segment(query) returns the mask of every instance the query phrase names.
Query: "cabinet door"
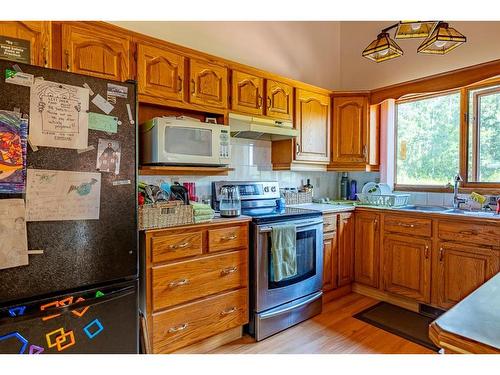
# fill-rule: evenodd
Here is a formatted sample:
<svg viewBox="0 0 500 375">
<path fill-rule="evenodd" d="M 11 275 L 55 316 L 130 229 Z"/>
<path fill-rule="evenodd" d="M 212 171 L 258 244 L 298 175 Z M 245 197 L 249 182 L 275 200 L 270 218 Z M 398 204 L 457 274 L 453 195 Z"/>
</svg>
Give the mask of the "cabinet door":
<svg viewBox="0 0 500 375">
<path fill-rule="evenodd" d="M 354 220 L 354 214 L 350 213 L 341 213 L 339 217 L 338 234 L 339 238 L 338 243 L 338 286 L 347 285 L 353 281 L 354 263 Z"/>
<path fill-rule="evenodd" d="M 185 57 L 165 49 L 139 43 L 137 46 L 137 67 L 138 93 L 173 100 L 182 101 L 183 97 L 184 65 Z"/>
<path fill-rule="evenodd" d="M 437 273 L 435 283 L 437 295 L 437 302 L 440 307 L 449 308 L 460 301 L 493 276 L 499 271 L 499 254 L 498 250 L 470 245 L 466 245 L 440 242 L 437 254 Z"/>
<path fill-rule="evenodd" d="M 380 215 L 368 212 L 356 213 L 355 220 L 355 230 L 356 234 L 355 239 L 355 281 L 373 287 L 378 288 L 379 284 L 379 275 L 380 271 L 379 264 L 379 242 L 380 244 L 379 229 Z"/>
<path fill-rule="evenodd" d="M 130 43 L 128 38 L 115 34 L 109 30 L 103 30 L 99 28 L 90 26 L 84 27 L 62 24 L 63 69 L 72 72 L 111 80 L 124 81 L 130 78 L 130 68 L 129 59 Z"/>
<path fill-rule="evenodd" d="M 222 66 L 203 61 L 192 59 L 190 59 L 190 102 L 194 104 L 212 106 L 222 108 L 227 108 L 228 85 L 227 78 L 227 68 Z"/>
<path fill-rule="evenodd" d="M 336 288 L 337 286 L 338 269 L 337 258 L 337 238 L 336 231 L 324 233 L 323 249 L 323 291 L 326 292 Z"/>
<path fill-rule="evenodd" d="M 251 114 L 263 115 L 263 78 L 235 70 L 233 70 L 232 73 L 231 96 L 231 108 L 236 111 Z"/>
<path fill-rule="evenodd" d="M 384 290 L 393 293 L 427 303 L 430 303 L 430 278 L 431 262 L 430 258 L 431 244 L 429 240 L 406 236 L 389 234 L 384 237 L 383 257 L 384 263 L 383 277 L 384 279 Z"/>
<path fill-rule="evenodd" d="M 329 162 L 330 158 L 330 145 L 329 141 L 330 129 L 330 100 L 329 96 L 298 89 L 296 93 L 296 112 L 297 110 L 296 124 L 299 134 L 295 141 L 296 154 L 295 155 L 295 160 L 302 161 Z"/>
<path fill-rule="evenodd" d="M 364 166 L 367 162 L 367 138 L 368 116 L 368 101 L 367 97 L 335 97 L 333 100 L 333 142 L 332 163 L 338 163 L 359 164 Z"/>
<path fill-rule="evenodd" d="M 2 21 L 0 24 L 0 35 L 8 37 L 30 41 L 30 52 L 31 64 L 40 66 L 49 67 L 51 66 L 51 26 L 49 21 Z"/>
<path fill-rule="evenodd" d="M 266 114 L 271 117 L 291 121 L 293 120 L 293 88 L 290 86 L 283 83 L 271 80 L 266 80 Z"/>
</svg>

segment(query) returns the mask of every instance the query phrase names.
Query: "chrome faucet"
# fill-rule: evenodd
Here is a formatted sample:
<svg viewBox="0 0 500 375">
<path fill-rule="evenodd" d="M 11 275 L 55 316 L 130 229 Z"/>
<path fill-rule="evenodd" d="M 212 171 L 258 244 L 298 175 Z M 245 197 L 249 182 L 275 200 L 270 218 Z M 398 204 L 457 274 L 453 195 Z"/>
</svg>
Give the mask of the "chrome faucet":
<svg viewBox="0 0 500 375">
<path fill-rule="evenodd" d="M 463 181 L 463 180 L 459 173 L 454 178 L 453 200 L 453 208 L 457 209 L 460 208 L 460 204 L 466 202 L 466 199 L 458 198 L 459 183 Z"/>
</svg>

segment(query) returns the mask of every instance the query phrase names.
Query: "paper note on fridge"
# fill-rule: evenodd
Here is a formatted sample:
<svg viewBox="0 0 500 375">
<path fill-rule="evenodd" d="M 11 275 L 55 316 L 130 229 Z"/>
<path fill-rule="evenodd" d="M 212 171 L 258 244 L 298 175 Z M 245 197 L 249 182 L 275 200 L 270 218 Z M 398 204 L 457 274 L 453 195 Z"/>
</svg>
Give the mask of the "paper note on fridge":
<svg viewBox="0 0 500 375">
<path fill-rule="evenodd" d="M 110 133 L 117 133 L 118 118 L 113 116 L 105 115 L 97 113 L 89 112 L 89 124 L 88 126 L 90 130 L 96 130 L 105 132 Z"/>
<path fill-rule="evenodd" d="M 28 264 L 28 258 L 27 235 L 25 217 L 25 205 L 23 199 L 0 199 L 0 269 L 22 266 Z"/>
<path fill-rule="evenodd" d="M 75 220 L 86 220 L 99 219 L 100 201 L 101 177 L 101 173 L 50 170 L 31 169 L 27 169 L 27 176 L 26 201 L 26 221 L 52 221 Z"/>
<path fill-rule="evenodd" d="M 37 146 L 43 146 L 74 149 L 85 149 L 88 145 L 88 125 L 89 91 L 87 88 L 36 79 L 31 87 L 30 94 L 30 114 L 29 137 L 30 142 Z"/>
</svg>

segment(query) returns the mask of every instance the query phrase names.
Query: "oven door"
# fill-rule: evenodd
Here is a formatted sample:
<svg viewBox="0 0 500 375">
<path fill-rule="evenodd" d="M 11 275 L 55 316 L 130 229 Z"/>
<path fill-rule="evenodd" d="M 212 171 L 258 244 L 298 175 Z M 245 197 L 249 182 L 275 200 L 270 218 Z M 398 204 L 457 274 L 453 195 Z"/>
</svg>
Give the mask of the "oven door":
<svg viewBox="0 0 500 375">
<path fill-rule="evenodd" d="M 322 218 L 304 219 L 286 223 L 296 225 L 296 245 L 297 275 L 278 281 L 274 281 L 271 251 L 271 238 L 272 226 L 285 223 L 279 223 L 256 225 L 255 232 L 254 266 L 255 284 L 255 303 L 254 308 L 256 312 L 261 312 L 266 310 L 308 295 L 320 290 L 322 285 L 323 253 L 322 249 L 323 243 L 323 222 Z"/>
</svg>

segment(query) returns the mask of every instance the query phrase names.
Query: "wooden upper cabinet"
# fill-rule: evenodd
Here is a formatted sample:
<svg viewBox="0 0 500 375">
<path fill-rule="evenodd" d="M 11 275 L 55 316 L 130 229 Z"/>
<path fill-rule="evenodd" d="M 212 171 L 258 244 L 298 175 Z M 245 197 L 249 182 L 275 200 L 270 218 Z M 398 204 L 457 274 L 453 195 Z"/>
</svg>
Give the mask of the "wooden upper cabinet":
<svg viewBox="0 0 500 375">
<path fill-rule="evenodd" d="M 130 42 L 128 38 L 122 36 L 111 30 L 90 26 L 81 27 L 70 24 L 62 24 L 62 31 L 63 69 L 73 72 L 111 80 L 124 81 L 130 78 L 130 65 L 129 60 Z"/>
<path fill-rule="evenodd" d="M 368 128 L 369 124 L 368 119 L 368 97 L 364 96 L 359 97 L 355 96 L 333 98 L 333 126 L 332 143 L 332 158 L 331 165 L 342 167 L 352 167 L 356 169 L 364 169 L 368 161 Z"/>
<path fill-rule="evenodd" d="M 408 298 L 412 298 L 425 303 L 430 303 L 430 288 L 431 266 L 430 254 L 431 250 L 431 240 L 413 237 L 389 234 L 384 237 L 383 253 L 384 265 L 383 272 L 384 290 L 388 292 L 394 293 Z"/>
<path fill-rule="evenodd" d="M 266 80 L 266 115 L 274 118 L 292 121 L 293 119 L 293 87 L 290 86 L 283 83 L 272 80 Z"/>
<path fill-rule="evenodd" d="M 330 144 L 329 140 L 330 130 L 330 100 L 329 96 L 300 89 L 296 90 L 296 127 L 299 131 L 299 135 L 295 140 L 295 160 L 301 161 L 322 162 L 328 162 L 330 159 Z"/>
<path fill-rule="evenodd" d="M 164 48 L 160 48 L 147 44 L 137 43 L 137 69 L 138 93 L 151 96 L 173 100 L 182 101 L 184 92 L 183 87 L 185 68 L 184 70 L 185 57 L 181 55 Z"/>
<path fill-rule="evenodd" d="M 438 251 L 436 255 L 437 272 L 434 278 L 434 291 L 437 292 L 437 305 L 446 309 L 451 307 L 460 301 L 496 274 L 499 270 L 499 257 L 498 250 L 487 248 L 482 248 L 477 246 L 440 242 Z"/>
<path fill-rule="evenodd" d="M 221 108 L 227 108 L 228 96 L 228 72 L 226 67 L 201 60 L 190 59 L 190 90 L 189 101 L 194 104 L 205 106 L 209 106 Z"/>
<path fill-rule="evenodd" d="M 0 24 L 0 35 L 29 41 L 30 43 L 31 64 L 46 67 L 51 67 L 51 25 L 49 21 L 2 21 Z"/>
<path fill-rule="evenodd" d="M 354 254 L 355 222 L 353 213 L 339 213 L 338 238 L 338 287 L 349 284 L 353 281 L 354 263 Z"/>
<path fill-rule="evenodd" d="M 380 215 L 375 213 L 367 212 L 360 212 L 355 215 L 355 229 L 356 233 L 355 240 L 355 253 L 354 257 L 355 263 L 355 281 L 359 283 L 378 288 L 379 284 L 379 279 L 380 267 L 379 269 L 380 247 L 379 245 L 380 241 Z"/>
<path fill-rule="evenodd" d="M 262 115 L 264 112 L 263 92 L 264 84 L 263 78 L 239 71 L 233 69 L 232 73 L 231 90 L 231 106 L 232 110 L 245 113 L 252 114 Z"/>
</svg>

